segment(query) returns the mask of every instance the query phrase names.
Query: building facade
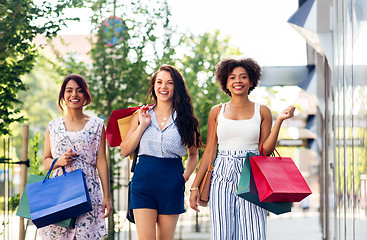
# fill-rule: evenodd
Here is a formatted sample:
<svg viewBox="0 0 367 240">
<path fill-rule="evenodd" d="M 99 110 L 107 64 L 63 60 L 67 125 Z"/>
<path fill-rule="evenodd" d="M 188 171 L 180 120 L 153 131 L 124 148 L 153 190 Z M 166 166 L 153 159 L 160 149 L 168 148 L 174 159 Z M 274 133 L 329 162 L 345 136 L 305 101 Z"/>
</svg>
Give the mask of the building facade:
<svg viewBox="0 0 367 240">
<path fill-rule="evenodd" d="M 299 0 L 299 8 L 288 21 L 295 30 L 306 39 L 308 51 L 308 64 L 315 64 L 315 75 L 307 90 L 318 97 L 318 110 L 316 118 L 317 135 L 316 148 L 320 163 L 320 217 L 323 239 L 367 239 L 367 138 L 367 0 Z"/>
</svg>

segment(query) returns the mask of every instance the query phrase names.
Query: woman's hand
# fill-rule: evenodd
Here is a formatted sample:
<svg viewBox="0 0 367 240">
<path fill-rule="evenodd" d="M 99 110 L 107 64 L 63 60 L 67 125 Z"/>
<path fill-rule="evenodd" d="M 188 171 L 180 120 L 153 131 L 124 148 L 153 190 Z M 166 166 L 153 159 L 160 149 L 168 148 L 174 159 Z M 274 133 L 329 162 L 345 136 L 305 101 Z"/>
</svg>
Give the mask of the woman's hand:
<svg viewBox="0 0 367 240">
<path fill-rule="evenodd" d="M 143 127 L 144 129 L 148 127 L 151 121 L 151 117 L 149 113 L 148 114 L 149 106 L 147 105 L 145 105 L 141 107 L 139 111 L 139 122 L 142 128 Z"/>
<path fill-rule="evenodd" d="M 189 197 L 190 206 L 191 208 L 198 212 L 200 212 L 199 208 L 198 210 L 200 196 L 199 189 L 195 188 L 192 188 L 190 191 L 190 199 Z"/>
<path fill-rule="evenodd" d="M 72 153 L 72 149 L 70 149 L 62 155 L 60 156 L 55 165 L 58 167 L 70 165 L 71 163 L 74 159 L 74 157 L 78 155 L 77 153 L 73 152 Z"/>
<path fill-rule="evenodd" d="M 283 120 L 291 118 L 294 116 L 295 107 L 292 105 L 289 106 L 281 112 L 279 114 L 277 118 L 281 120 Z"/>
<path fill-rule="evenodd" d="M 182 174 L 183 177 L 185 181 L 185 184 L 187 182 L 190 176 L 187 176 L 185 172 L 184 174 Z"/>
<path fill-rule="evenodd" d="M 101 217 L 105 218 L 108 217 L 110 213 L 112 210 L 112 208 L 109 198 L 103 198 L 102 203 L 102 212 L 103 216 Z"/>
</svg>

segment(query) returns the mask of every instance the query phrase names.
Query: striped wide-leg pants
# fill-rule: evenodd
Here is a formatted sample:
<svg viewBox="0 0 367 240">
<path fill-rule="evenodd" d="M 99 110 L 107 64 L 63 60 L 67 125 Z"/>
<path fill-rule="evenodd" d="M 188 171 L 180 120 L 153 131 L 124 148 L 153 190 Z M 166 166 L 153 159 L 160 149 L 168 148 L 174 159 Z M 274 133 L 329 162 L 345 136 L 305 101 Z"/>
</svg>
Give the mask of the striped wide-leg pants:
<svg viewBox="0 0 367 240">
<path fill-rule="evenodd" d="M 246 151 L 219 151 L 217 158 L 215 161 L 211 184 L 209 201 L 211 225 L 211 240 L 266 240 L 266 221 L 267 211 L 237 196 L 236 194 L 242 168 L 245 159 Z"/>
</svg>

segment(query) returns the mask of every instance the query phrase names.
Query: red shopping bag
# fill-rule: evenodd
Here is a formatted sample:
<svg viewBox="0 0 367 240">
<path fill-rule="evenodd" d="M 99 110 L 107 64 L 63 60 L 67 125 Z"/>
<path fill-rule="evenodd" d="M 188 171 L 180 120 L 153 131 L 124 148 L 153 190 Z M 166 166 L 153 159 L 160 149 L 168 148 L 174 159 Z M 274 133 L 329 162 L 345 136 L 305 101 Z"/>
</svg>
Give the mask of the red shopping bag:
<svg viewBox="0 0 367 240">
<path fill-rule="evenodd" d="M 269 157 L 265 155 L 262 146 L 261 148 L 262 156 L 253 156 L 250 160 L 256 186 L 259 196 L 260 202 L 298 202 L 300 201 L 312 193 L 308 185 L 297 167 L 291 158 L 287 157 L 281 157 L 277 151 L 279 157 Z"/>
<path fill-rule="evenodd" d="M 124 109 L 114 110 L 111 115 L 106 129 L 106 138 L 110 146 L 111 147 L 115 147 L 120 145 L 123 137 L 125 136 L 129 126 L 134 113 L 139 109 L 140 109 L 140 105 L 139 107 L 132 107 Z"/>
</svg>

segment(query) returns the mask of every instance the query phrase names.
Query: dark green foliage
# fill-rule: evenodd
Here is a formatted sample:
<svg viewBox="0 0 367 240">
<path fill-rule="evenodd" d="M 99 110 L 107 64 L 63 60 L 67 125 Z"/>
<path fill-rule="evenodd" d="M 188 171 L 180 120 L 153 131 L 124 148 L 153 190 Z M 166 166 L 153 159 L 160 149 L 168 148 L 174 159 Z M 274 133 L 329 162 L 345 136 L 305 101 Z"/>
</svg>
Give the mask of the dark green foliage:
<svg viewBox="0 0 367 240">
<path fill-rule="evenodd" d="M 53 37 L 68 20 L 73 20 L 60 17 L 60 15 L 65 8 L 75 6 L 81 5 L 82 0 L 56 1 L 58 2 L 45 1 L 39 5 L 35 5 L 33 0 L 0 0 L 0 72 L 1 76 L 0 81 L 0 134 L 9 134 L 9 125 L 14 122 L 20 122 L 25 119 L 19 114 L 20 110 L 20 102 L 17 98 L 18 91 L 27 90 L 20 77 L 28 72 L 33 68 L 37 54 L 37 50 L 33 42 L 34 38 L 39 34 L 44 34 L 48 37 Z"/>
<path fill-rule="evenodd" d="M 30 174 L 40 175 L 44 175 L 43 172 L 40 167 L 40 163 L 38 155 L 39 147 L 39 131 L 35 136 L 30 142 L 32 146 L 32 152 L 33 156 L 31 160 L 30 161 L 30 171 L 29 169 Z"/>
</svg>

